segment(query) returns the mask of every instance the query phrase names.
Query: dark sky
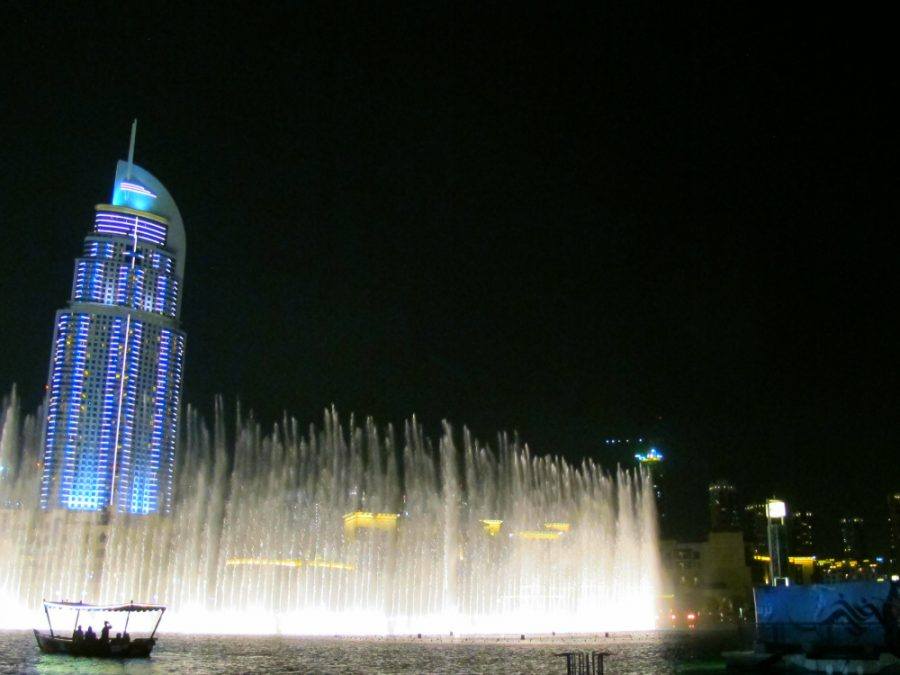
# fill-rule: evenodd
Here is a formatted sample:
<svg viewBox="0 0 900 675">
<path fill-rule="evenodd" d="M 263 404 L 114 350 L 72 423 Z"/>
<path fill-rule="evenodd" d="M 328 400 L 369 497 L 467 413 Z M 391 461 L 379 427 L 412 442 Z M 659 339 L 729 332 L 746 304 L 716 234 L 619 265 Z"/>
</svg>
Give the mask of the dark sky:
<svg viewBox="0 0 900 675">
<path fill-rule="evenodd" d="M 684 537 L 702 534 L 708 480 L 731 478 L 746 500 L 777 493 L 793 506 L 819 510 L 825 535 L 833 538 L 843 512 L 878 519 L 888 491 L 900 489 L 897 446 L 897 109 L 891 104 L 898 92 L 896 39 L 885 16 L 740 8 L 730 3 L 664 3 L 646 10 L 626 1 L 584 12 L 567 3 L 512 3 L 465 10 L 457 3 L 198 4 L 152 3 L 5 4 L 4 9 L 0 141 L 0 280 L 0 389 L 17 383 L 29 408 L 38 405 L 46 372 L 53 313 L 68 299 L 73 265 L 96 203 L 108 200 L 116 161 L 126 154 L 130 120 L 140 118 L 136 161 L 159 177 L 179 202 L 189 236 L 182 323 L 188 334 L 186 399 L 208 411 L 216 392 L 253 408 L 267 425 L 287 410 L 305 423 L 319 421 L 326 405 L 396 423 L 415 412 L 433 434 L 443 417 L 489 441 L 498 429 L 515 430 L 538 451 L 592 457 L 610 465 L 629 457 L 601 443 L 608 435 L 661 434 L 667 452 L 674 527 Z"/>
</svg>

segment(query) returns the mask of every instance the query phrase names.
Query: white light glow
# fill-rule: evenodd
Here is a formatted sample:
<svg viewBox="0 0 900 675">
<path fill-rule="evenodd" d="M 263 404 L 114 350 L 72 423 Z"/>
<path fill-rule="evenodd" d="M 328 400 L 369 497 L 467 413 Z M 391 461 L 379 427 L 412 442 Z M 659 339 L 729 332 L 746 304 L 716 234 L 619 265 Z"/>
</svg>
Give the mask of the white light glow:
<svg viewBox="0 0 900 675">
<path fill-rule="evenodd" d="M 767 517 L 771 519 L 778 519 L 786 517 L 786 506 L 785 502 L 771 498 L 766 505 Z"/>
<path fill-rule="evenodd" d="M 167 605 L 160 631 L 317 635 L 515 635 L 654 629 L 659 581 L 655 502 L 647 473 L 620 471 L 608 475 L 590 461 L 577 469 L 554 457 L 534 457 L 524 448 L 505 441 L 495 450 L 476 445 L 468 433 L 457 438 L 449 428 L 432 446 L 420 441 L 422 429 L 412 420 L 405 434 L 409 444 L 398 447 L 370 421 L 362 429 L 343 426 L 334 412 L 327 413 L 323 430 L 303 437 L 292 420 L 266 438 L 251 423 L 226 431 L 225 421 L 217 419 L 212 435 L 190 411 L 184 417 L 186 446 L 176 473 L 172 515 L 167 517 L 40 510 L 39 435 L 22 430 L 26 419 L 13 400 L 2 414 L 0 461 L 16 478 L 0 481 L 0 504 L 21 502 L 21 508 L 0 508 L 0 628 L 43 626 L 41 599 L 76 600 L 98 604 L 133 601 Z M 393 458 L 403 456 L 403 480 Z M 487 523 L 505 535 L 491 537 Z"/>
</svg>

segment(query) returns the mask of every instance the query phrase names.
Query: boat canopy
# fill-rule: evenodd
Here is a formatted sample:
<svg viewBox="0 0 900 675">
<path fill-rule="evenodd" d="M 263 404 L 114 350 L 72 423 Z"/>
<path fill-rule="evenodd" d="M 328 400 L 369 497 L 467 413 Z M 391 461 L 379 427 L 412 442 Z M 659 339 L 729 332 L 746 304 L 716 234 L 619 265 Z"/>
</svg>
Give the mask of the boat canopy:
<svg viewBox="0 0 900 675">
<path fill-rule="evenodd" d="M 160 605 L 140 604 L 100 605 L 96 605 L 79 602 L 57 601 L 44 601 L 45 608 L 53 608 L 66 609 L 80 611 L 125 612 L 137 612 L 164 611 L 167 607 Z"/>
</svg>

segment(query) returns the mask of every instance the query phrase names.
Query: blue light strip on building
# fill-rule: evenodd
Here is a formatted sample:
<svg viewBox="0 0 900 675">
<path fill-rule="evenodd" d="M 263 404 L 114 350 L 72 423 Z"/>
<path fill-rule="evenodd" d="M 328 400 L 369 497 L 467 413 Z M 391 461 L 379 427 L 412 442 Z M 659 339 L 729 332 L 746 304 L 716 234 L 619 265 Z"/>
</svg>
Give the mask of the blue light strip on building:
<svg viewBox="0 0 900 675">
<path fill-rule="evenodd" d="M 71 318 L 71 314 L 62 314 L 57 319 L 53 351 L 51 363 L 51 372 L 48 387 L 47 412 L 47 423 L 45 429 L 45 441 L 41 495 L 42 508 L 48 508 L 50 504 L 50 480 L 57 466 L 55 448 L 59 442 L 58 435 L 58 420 L 60 413 L 62 390 L 62 370 L 65 359 L 65 349 Z"/>
<path fill-rule="evenodd" d="M 90 457 L 81 451 L 80 422 L 83 412 L 84 382 L 88 333 L 90 326 L 90 315 L 74 314 L 74 331 L 67 337 L 66 364 L 60 369 L 63 375 L 63 383 L 69 382 L 62 403 L 64 409 L 63 448 L 62 479 L 60 483 L 60 501 L 69 508 L 93 510 L 98 506 L 95 492 L 96 478 L 90 471 Z"/>
<path fill-rule="evenodd" d="M 135 488 L 135 483 L 140 483 L 140 462 L 138 462 L 138 476 L 135 470 L 135 459 L 133 451 L 138 430 L 135 423 L 136 411 L 140 381 L 143 340 L 143 323 L 132 319 L 130 326 L 129 344 L 126 355 L 127 369 L 124 398 L 122 404 L 121 418 L 122 430 L 120 436 L 120 454 L 118 474 L 119 511 L 126 511 L 132 513 L 146 513 L 133 508 Z"/>
<path fill-rule="evenodd" d="M 97 211 L 95 218 L 94 231 L 99 234 L 122 236 L 131 239 L 136 232 L 138 239 L 149 242 L 158 246 L 166 246 L 167 229 L 164 224 L 139 216 L 103 211 Z"/>
</svg>

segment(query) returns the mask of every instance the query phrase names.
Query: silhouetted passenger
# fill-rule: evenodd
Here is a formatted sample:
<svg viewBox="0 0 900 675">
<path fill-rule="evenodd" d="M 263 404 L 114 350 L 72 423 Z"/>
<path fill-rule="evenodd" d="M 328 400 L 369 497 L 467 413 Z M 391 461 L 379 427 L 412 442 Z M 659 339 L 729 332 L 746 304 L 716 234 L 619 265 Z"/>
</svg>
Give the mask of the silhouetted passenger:
<svg viewBox="0 0 900 675">
<path fill-rule="evenodd" d="M 84 633 L 81 625 L 78 625 L 76 629 L 73 633 L 73 641 L 79 642 L 84 639 Z"/>
<path fill-rule="evenodd" d="M 109 641 L 109 634 L 111 626 L 107 621 L 104 621 L 104 625 L 101 631 L 100 641 L 107 642 Z"/>
<path fill-rule="evenodd" d="M 84 636 L 86 641 L 91 641 L 96 640 L 96 635 L 91 625 L 90 627 L 90 624 Z"/>
<path fill-rule="evenodd" d="M 120 642 L 122 639 L 122 633 L 117 631 L 115 639 L 116 642 Z"/>
<path fill-rule="evenodd" d="M 125 631 L 122 636 L 124 641 L 126 642 L 130 641 L 130 634 L 127 633 L 127 631 Z"/>
</svg>

